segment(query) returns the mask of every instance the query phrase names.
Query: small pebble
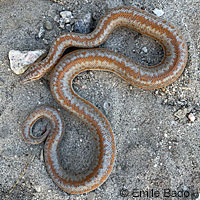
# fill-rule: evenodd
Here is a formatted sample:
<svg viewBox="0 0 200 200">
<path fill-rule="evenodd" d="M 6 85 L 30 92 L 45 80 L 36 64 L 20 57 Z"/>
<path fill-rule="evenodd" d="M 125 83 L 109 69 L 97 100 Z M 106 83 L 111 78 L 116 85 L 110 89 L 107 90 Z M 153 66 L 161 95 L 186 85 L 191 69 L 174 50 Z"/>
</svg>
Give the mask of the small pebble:
<svg viewBox="0 0 200 200">
<path fill-rule="evenodd" d="M 48 45 L 49 44 L 48 40 L 44 39 L 43 40 L 44 44 Z"/>
<path fill-rule="evenodd" d="M 164 11 L 160 9 L 155 8 L 153 11 L 154 14 L 159 17 L 163 15 L 164 13 Z"/>
<path fill-rule="evenodd" d="M 63 18 L 61 18 L 59 22 L 59 24 L 60 28 L 65 29 L 65 22 Z"/>
<path fill-rule="evenodd" d="M 109 104 L 106 100 L 103 105 L 104 109 L 107 110 L 109 106 Z"/>
<path fill-rule="evenodd" d="M 45 30 L 43 26 L 42 27 L 41 26 L 38 34 L 38 38 L 40 39 L 43 38 L 45 34 Z"/>
<path fill-rule="evenodd" d="M 159 92 L 157 89 L 155 92 L 156 96 Z"/>
<path fill-rule="evenodd" d="M 35 185 L 35 189 L 39 194 L 42 190 L 42 187 L 41 186 Z"/>
<path fill-rule="evenodd" d="M 52 30 L 53 28 L 53 24 L 49 21 L 45 21 L 44 26 L 46 29 L 47 30 Z"/>
<path fill-rule="evenodd" d="M 64 2 L 61 0 L 52 0 L 52 1 L 61 5 L 64 5 Z"/>
<path fill-rule="evenodd" d="M 67 32 L 71 32 L 72 30 L 72 26 L 69 24 L 67 24 L 65 25 L 65 29 Z"/>
<path fill-rule="evenodd" d="M 61 13 L 60 11 L 60 16 L 61 16 L 65 23 L 70 23 L 71 19 L 72 17 L 73 19 L 71 11 L 62 11 Z"/>
<path fill-rule="evenodd" d="M 119 164 L 117 167 L 117 171 L 118 169 L 119 171 L 123 169 L 122 168 Z"/>
<path fill-rule="evenodd" d="M 183 108 L 185 109 L 179 109 L 176 113 L 175 111 L 174 116 L 178 118 L 179 119 L 183 119 L 186 115 L 188 111 L 187 108 Z"/>
<path fill-rule="evenodd" d="M 92 26 L 92 22 L 93 24 L 92 19 L 92 14 L 90 13 L 88 13 L 82 17 L 79 21 L 75 22 L 74 29 L 75 32 L 82 33 L 87 33 L 91 32 Z"/>
<path fill-rule="evenodd" d="M 164 87 L 160 89 L 164 92 L 166 92 L 166 88 Z"/>
<path fill-rule="evenodd" d="M 0 77 L 0 86 L 3 86 L 4 84 L 4 79 L 3 81 Z"/>
<path fill-rule="evenodd" d="M 200 111 L 200 106 L 196 106 L 195 109 L 195 110 Z"/>
<path fill-rule="evenodd" d="M 69 17 L 67 18 L 72 18 L 72 12 L 70 11 L 63 11 L 61 12 L 60 13 L 61 17 L 64 18 Z"/>
<path fill-rule="evenodd" d="M 58 23 L 60 22 L 60 18 L 57 14 L 54 18 L 54 21 Z"/>
<path fill-rule="evenodd" d="M 46 50 L 41 50 L 29 51 L 25 51 L 11 50 L 9 53 L 10 67 L 12 71 L 16 74 L 21 74 L 25 72 L 29 66 L 27 65 L 34 63 L 35 61 L 46 53 Z"/>
<path fill-rule="evenodd" d="M 89 75 L 92 76 L 94 76 L 94 72 L 91 70 L 90 72 L 89 70 Z"/>
<path fill-rule="evenodd" d="M 44 161 L 44 150 L 42 149 L 40 153 L 40 161 Z"/>
<path fill-rule="evenodd" d="M 96 194 L 94 192 L 90 192 L 89 194 L 88 192 L 87 199 L 88 200 L 95 200 L 95 198 Z"/>
<path fill-rule="evenodd" d="M 88 86 L 84 85 L 80 88 L 85 89 L 87 89 L 87 87 Z"/>
<path fill-rule="evenodd" d="M 188 115 L 188 119 L 192 122 L 194 122 L 196 118 L 195 117 L 193 113 L 191 113 Z"/>
<path fill-rule="evenodd" d="M 142 49 L 146 54 L 148 52 L 147 47 L 143 47 Z"/>
</svg>

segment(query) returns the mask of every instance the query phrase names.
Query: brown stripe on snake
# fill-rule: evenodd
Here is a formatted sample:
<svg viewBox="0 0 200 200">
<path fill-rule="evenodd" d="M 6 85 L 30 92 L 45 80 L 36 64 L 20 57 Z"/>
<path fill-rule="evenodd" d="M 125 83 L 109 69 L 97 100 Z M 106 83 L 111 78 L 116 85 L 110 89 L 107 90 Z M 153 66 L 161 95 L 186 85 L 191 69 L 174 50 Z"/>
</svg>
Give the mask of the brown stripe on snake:
<svg viewBox="0 0 200 200">
<path fill-rule="evenodd" d="M 181 34 L 176 28 L 165 21 L 133 7 L 123 7 L 110 10 L 100 21 L 96 28 L 92 33 L 88 34 L 66 33 L 57 38 L 53 44 L 46 58 L 39 63 L 34 63 L 22 82 L 26 82 L 41 78 L 45 73 L 49 71 L 55 66 L 51 74 L 50 84 L 52 93 L 57 102 L 66 110 L 74 114 L 88 124 L 94 134 L 94 137 L 98 144 L 97 149 L 98 154 L 90 169 L 82 174 L 69 174 L 61 166 L 57 152 L 57 148 L 62 138 L 63 132 L 63 121 L 58 112 L 53 108 L 44 106 L 39 108 L 27 118 L 23 127 L 23 135 L 26 141 L 33 144 L 40 143 L 47 137 L 44 148 L 45 162 L 47 170 L 55 183 L 63 190 L 72 194 L 79 194 L 91 191 L 100 186 L 108 177 L 113 167 L 115 155 L 115 147 L 114 138 L 110 124 L 104 115 L 93 105 L 79 96 L 73 89 L 72 84 L 73 79 L 81 72 L 87 70 L 101 70 L 114 72 L 126 81 L 134 86 L 147 89 L 152 89 L 164 87 L 172 83 L 180 76 L 183 71 L 187 61 L 187 46 Z M 160 64 L 150 67 L 137 64 L 128 58 L 118 53 L 105 49 L 90 49 L 78 50 L 61 57 L 65 49 L 72 46 L 79 47 L 90 48 L 98 46 L 107 40 L 109 36 L 116 28 L 121 26 L 125 26 L 151 37 L 158 41 L 162 46 L 164 50 L 164 57 Z M 52 122 L 51 131 L 47 130 L 41 138 L 36 138 L 32 136 L 32 127 L 37 120 L 44 116 Z"/>
</svg>

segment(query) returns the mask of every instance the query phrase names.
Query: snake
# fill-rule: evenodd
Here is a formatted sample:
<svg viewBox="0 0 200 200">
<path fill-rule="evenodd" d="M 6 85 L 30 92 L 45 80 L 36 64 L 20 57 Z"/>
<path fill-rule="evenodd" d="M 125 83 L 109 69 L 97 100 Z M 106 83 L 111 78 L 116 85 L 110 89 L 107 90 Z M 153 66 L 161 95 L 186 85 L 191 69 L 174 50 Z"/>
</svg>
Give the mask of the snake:
<svg viewBox="0 0 200 200">
<path fill-rule="evenodd" d="M 90 167 L 82 172 L 72 173 L 66 171 L 62 166 L 58 152 L 58 147 L 62 139 L 64 132 L 64 123 L 63 118 L 58 110 L 50 106 L 40 106 L 27 117 L 22 127 L 22 136 L 27 143 L 34 144 L 39 144 L 45 141 L 44 150 L 45 165 L 48 173 L 56 185 L 62 190 L 70 194 L 81 194 L 89 192 L 96 189 L 105 182 L 111 173 L 115 160 L 115 142 L 113 132 L 110 124 L 104 114 L 91 103 L 78 95 L 73 88 L 73 79 L 80 73 L 87 70 L 99 70 L 113 72 L 133 86 L 145 89 L 155 89 L 164 87 L 174 82 L 182 73 L 186 65 L 188 56 L 187 45 L 180 31 L 174 26 L 165 20 L 137 8 L 123 6 L 109 10 L 100 20 L 96 27 L 91 33 L 85 34 L 71 32 L 62 34 L 55 39 L 46 57 L 42 60 L 32 64 L 23 78 L 21 83 L 25 83 L 42 78 L 47 72 L 51 71 L 50 76 L 50 88 L 53 98 L 67 111 L 76 116 L 90 127 L 96 143 L 96 155 Z M 162 46 L 164 53 L 163 59 L 159 64 L 152 66 L 146 66 L 136 63 L 129 58 L 119 53 L 106 49 L 98 47 L 105 42 L 113 31 L 120 27 L 127 27 L 144 35 L 154 39 Z M 45 128 L 43 135 L 36 137 L 33 133 L 33 128 L 36 122 L 42 118 L 47 118 L 51 123 L 50 128 Z M 63 55 L 65 50 L 71 47 L 75 47 L 79 49 Z"/>
</svg>

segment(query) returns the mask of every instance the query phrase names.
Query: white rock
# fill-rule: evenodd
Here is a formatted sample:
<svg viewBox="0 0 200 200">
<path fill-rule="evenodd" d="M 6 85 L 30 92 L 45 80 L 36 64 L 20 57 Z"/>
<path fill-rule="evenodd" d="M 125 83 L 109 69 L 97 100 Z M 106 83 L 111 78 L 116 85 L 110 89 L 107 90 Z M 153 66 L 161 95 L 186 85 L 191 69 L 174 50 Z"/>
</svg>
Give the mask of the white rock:
<svg viewBox="0 0 200 200">
<path fill-rule="evenodd" d="M 178 118 L 179 119 L 183 119 L 186 115 L 188 111 L 187 108 L 183 108 L 185 109 L 180 109 L 174 113 L 174 116 Z"/>
<path fill-rule="evenodd" d="M 44 150 L 42 149 L 40 153 L 40 160 L 43 161 L 44 161 Z"/>
<path fill-rule="evenodd" d="M 143 47 L 142 49 L 146 54 L 148 51 L 147 47 Z"/>
<path fill-rule="evenodd" d="M 62 18 L 60 18 L 59 23 L 59 27 L 63 29 L 65 28 L 65 20 Z"/>
<path fill-rule="evenodd" d="M 164 13 L 164 11 L 160 9 L 155 8 L 153 11 L 154 14 L 159 17 L 163 15 Z"/>
<path fill-rule="evenodd" d="M 41 186 L 35 185 L 35 189 L 39 194 L 42 190 L 42 187 Z"/>
<path fill-rule="evenodd" d="M 103 105 L 104 109 L 107 110 L 109 106 L 109 104 L 106 100 Z"/>
<path fill-rule="evenodd" d="M 60 16 L 64 19 L 65 23 L 69 23 L 71 21 L 72 15 L 71 11 L 62 11 L 61 13 L 60 11 Z"/>
<path fill-rule="evenodd" d="M 195 117 L 193 113 L 191 113 L 188 115 L 188 119 L 192 122 L 194 122 L 196 118 Z"/>
<path fill-rule="evenodd" d="M 9 50 L 9 54 L 10 66 L 11 70 L 16 74 L 21 74 L 25 72 L 29 66 L 28 65 L 33 63 L 39 58 L 46 53 L 46 50 L 41 50 L 29 51 L 25 51 L 11 50 L 10 52 Z"/>
<path fill-rule="evenodd" d="M 41 26 L 38 34 L 38 38 L 43 38 L 45 34 L 45 30 L 43 26 L 42 27 Z"/>
<path fill-rule="evenodd" d="M 58 23 L 60 22 L 60 18 L 57 14 L 54 18 L 54 21 Z"/>
</svg>

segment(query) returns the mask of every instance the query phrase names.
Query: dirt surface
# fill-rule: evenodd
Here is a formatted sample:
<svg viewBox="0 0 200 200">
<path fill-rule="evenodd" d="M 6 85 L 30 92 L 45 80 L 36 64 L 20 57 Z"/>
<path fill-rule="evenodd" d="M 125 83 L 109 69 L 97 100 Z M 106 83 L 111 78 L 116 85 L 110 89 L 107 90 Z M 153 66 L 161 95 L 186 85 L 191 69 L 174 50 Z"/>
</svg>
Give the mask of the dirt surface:
<svg viewBox="0 0 200 200">
<path fill-rule="evenodd" d="M 80 1 L 64 0 L 55 1 L 43 0 L 0 0 L 0 138 L 0 199 L 31 200 L 51 199 L 55 200 L 70 199 L 86 199 L 90 200 L 101 199 L 154 199 L 159 192 L 158 199 L 163 199 L 164 192 L 169 200 L 178 198 L 172 196 L 176 193 L 186 197 L 178 199 L 198 199 L 195 195 L 200 187 L 200 66 L 199 62 L 200 56 L 200 31 L 199 26 L 200 16 L 199 12 L 200 6 L 200 0 L 158 0 L 154 1 L 128 0 L 84 0 Z M 53 182 L 46 172 L 43 156 L 43 144 L 36 146 L 26 144 L 21 137 L 21 126 L 26 116 L 38 105 L 49 104 L 59 108 L 65 117 L 65 135 L 59 149 L 63 166 L 79 170 L 85 166 L 93 155 L 93 144 L 91 134 L 87 127 L 75 117 L 64 111 L 54 100 L 50 93 L 48 76 L 40 80 L 24 85 L 19 83 L 20 77 L 11 72 L 9 65 L 8 52 L 13 49 L 22 50 L 49 49 L 51 43 L 55 37 L 67 29 L 71 31 L 78 20 L 88 13 L 92 14 L 92 24 L 90 28 L 94 29 L 101 16 L 109 9 L 121 5 L 129 5 L 144 9 L 150 13 L 156 8 L 163 10 L 165 14 L 161 17 L 178 26 L 187 41 L 189 58 L 184 74 L 174 83 L 166 88 L 150 91 L 136 88 L 131 86 L 112 73 L 91 71 L 81 73 L 74 81 L 74 88 L 78 94 L 91 102 L 105 114 L 112 126 L 116 143 L 116 160 L 113 171 L 107 181 L 95 191 L 81 195 L 69 195 L 60 190 Z M 162 48 L 153 40 L 133 31 L 123 28 L 114 32 L 106 43 L 102 46 L 122 53 L 130 57 L 138 63 L 152 65 L 160 62 L 163 55 Z M 74 17 L 72 23 L 67 27 L 62 28 L 56 20 L 62 10 L 71 11 Z M 41 33 L 41 27 L 49 22 L 48 29 Z M 194 123 L 188 118 L 191 113 L 195 118 Z"/>
</svg>

